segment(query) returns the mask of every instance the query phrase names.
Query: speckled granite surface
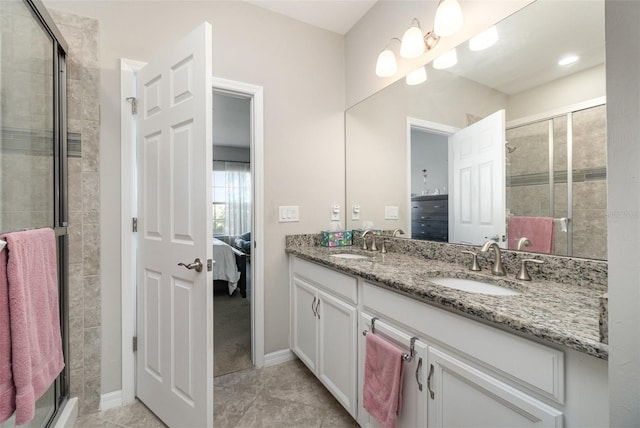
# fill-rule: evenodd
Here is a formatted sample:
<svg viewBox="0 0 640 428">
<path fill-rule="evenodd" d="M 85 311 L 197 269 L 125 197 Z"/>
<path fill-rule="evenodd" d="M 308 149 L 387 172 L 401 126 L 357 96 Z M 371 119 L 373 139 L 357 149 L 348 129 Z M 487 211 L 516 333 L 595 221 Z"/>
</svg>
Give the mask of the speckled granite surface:
<svg viewBox="0 0 640 428">
<path fill-rule="evenodd" d="M 318 247 L 316 235 L 287 236 L 286 249 L 288 253 L 367 280 L 421 301 L 476 319 L 505 330 L 519 333 L 564 346 L 603 359 L 608 359 L 608 345 L 601 342 L 599 324 L 600 298 L 606 291 L 606 262 L 602 262 L 505 251 L 503 257 L 507 277 L 497 277 L 490 274 L 492 254 L 478 254 L 482 272 L 472 272 L 465 268 L 470 261 L 470 254 L 459 254 L 462 249 L 479 249 L 477 247 L 388 238 L 386 254 L 360 250 L 359 246 L 332 248 Z M 519 290 L 522 294 L 515 296 L 495 296 L 469 293 L 439 286 L 427 281 L 431 277 L 449 277 L 472 278 Z M 534 279 L 530 282 L 514 280 L 519 258 L 530 257 L 545 260 L 545 264 L 532 266 L 529 271 Z M 342 252 L 349 252 L 372 256 L 367 260 L 341 259 L 330 255 Z"/>
</svg>

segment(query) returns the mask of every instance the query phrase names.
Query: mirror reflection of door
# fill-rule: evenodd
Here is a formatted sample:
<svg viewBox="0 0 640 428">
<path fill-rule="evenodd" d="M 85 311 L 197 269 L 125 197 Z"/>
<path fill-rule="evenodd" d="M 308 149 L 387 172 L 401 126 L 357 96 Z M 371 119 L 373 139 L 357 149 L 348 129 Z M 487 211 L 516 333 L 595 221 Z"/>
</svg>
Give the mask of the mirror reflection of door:
<svg viewBox="0 0 640 428">
<path fill-rule="evenodd" d="M 506 246 L 504 162 L 505 120 L 505 110 L 500 110 L 457 132 L 449 137 L 449 157 L 451 161 L 450 176 L 453 199 L 450 203 L 450 242 L 475 245 L 479 245 L 489 239 L 494 239 L 502 248 Z"/>
</svg>

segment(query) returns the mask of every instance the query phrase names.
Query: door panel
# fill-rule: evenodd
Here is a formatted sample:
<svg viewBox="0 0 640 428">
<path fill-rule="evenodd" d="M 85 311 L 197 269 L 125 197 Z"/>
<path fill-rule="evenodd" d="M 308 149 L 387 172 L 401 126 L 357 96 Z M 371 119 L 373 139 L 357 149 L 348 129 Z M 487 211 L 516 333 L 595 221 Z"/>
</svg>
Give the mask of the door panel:
<svg viewBox="0 0 640 428">
<path fill-rule="evenodd" d="M 140 70 L 137 77 L 140 112 L 137 123 L 138 193 L 138 274 L 138 306 L 137 331 L 139 344 L 136 375 L 137 395 L 168 427 L 212 427 L 213 411 L 213 313 L 212 276 L 205 267 L 201 272 L 186 269 L 177 263 L 192 263 L 198 257 L 206 267 L 206 261 L 212 257 L 211 234 L 211 135 L 212 131 L 211 58 L 211 26 L 206 22 Z"/>
<path fill-rule="evenodd" d="M 452 171 L 449 185 L 453 198 L 450 199 L 450 242 L 480 245 L 489 237 L 498 236 L 506 236 L 505 205 L 505 175 L 504 170 L 505 114 L 503 109 L 480 121 L 449 136 L 449 158 L 452 162 Z M 500 247 L 507 245 L 500 239 Z"/>
</svg>

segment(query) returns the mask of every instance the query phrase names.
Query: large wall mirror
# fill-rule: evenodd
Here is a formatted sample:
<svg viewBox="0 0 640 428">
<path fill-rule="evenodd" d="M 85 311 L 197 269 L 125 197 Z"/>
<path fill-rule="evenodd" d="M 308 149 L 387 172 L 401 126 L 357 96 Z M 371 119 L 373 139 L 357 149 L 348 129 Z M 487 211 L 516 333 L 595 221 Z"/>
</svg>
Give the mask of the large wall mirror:
<svg viewBox="0 0 640 428">
<path fill-rule="evenodd" d="M 468 41 L 456 47 L 457 64 L 445 69 L 435 69 L 432 63 L 426 65 L 427 81 L 410 87 L 403 78 L 346 111 L 346 215 L 348 229 L 361 229 L 365 225 L 387 230 L 401 228 L 409 238 L 478 245 L 489 239 L 495 239 L 504 248 L 592 259 L 607 259 L 606 202 L 607 198 L 604 39 L 604 1 L 539 1 L 527 6 L 496 25 L 498 41 L 484 50 L 471 50 Z"/>
</svg>

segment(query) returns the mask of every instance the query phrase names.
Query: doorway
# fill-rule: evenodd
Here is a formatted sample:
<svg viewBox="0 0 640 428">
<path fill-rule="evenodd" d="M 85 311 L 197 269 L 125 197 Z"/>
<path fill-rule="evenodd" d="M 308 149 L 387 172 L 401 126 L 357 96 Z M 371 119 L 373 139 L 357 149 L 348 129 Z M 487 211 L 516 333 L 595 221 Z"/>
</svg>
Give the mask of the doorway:
<svg viewBox="0 0 640 428">
<path fill-rule="evenodd" d="M 214 284 L 214 377 L 253 367 L 251 347 L 251 314 L 252 288 L 251 262 L 253 211 L 253 178 L 251 172 L 252 122 L 251 113 L 251 97 L 235 92 L 213 89 L 213 181 L 212 198 L 213 230 Z"/>
</svg>

